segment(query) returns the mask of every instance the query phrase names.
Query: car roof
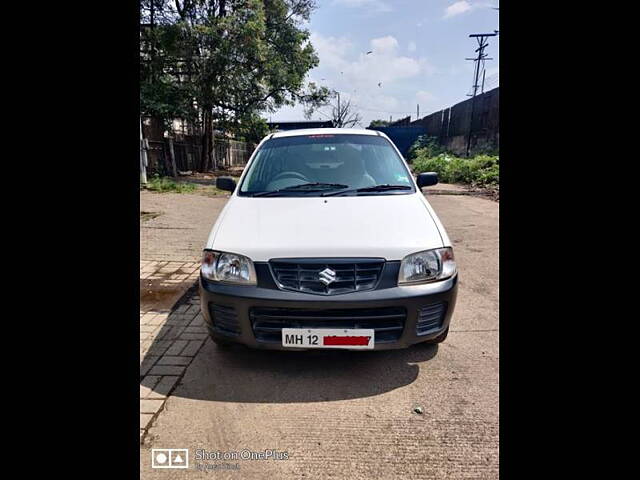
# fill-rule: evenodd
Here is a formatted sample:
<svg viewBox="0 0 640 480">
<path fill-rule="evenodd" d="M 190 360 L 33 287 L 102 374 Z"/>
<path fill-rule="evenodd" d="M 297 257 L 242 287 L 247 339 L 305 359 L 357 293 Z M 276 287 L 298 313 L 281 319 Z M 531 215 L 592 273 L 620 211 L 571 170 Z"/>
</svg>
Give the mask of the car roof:
<svg viewBox="0 0 640 480">
<path fill-rule="evenodd" d="M 333 135 L 340 134 L 364 135 L 375 136 L 387 136 L 383 133 L 378 131 L 365 129 L 337 128 L 314 128 L 312 129 L 300 129 L 276 132 L 272 134 L 269 138 L 276 138 L 296 136 L 316 135 L 323 134 L 329 134 Z"/>
</svg>

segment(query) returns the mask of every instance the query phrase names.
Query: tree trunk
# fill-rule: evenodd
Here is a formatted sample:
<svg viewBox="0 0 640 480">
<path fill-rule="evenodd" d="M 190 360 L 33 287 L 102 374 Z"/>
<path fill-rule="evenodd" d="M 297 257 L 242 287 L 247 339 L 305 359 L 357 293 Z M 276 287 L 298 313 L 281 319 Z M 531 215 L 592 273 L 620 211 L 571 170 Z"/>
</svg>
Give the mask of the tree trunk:
<svg viewBox="0 0 640 480">
<path fill-rule="evenodd" d="M 202 142 L 202 156 L 200 168 L 200 172 L 206 172 L 212 163 L 212 133 L 211 108 L 204 108 L 203 113 L 203 122 L 204 124 Z"/>
<path fill-rule="evenodd" d="M 150 117 L 150 125 L 148 130 L 149 132 L 147 138 L 152 141 L 162 141 L 164 132 L 164 123 L 162 118 L 156 117 Z"/>
<path fill-rule="evenodd" d="M 169 152 L 171 164 L 171 171 L 174 178 L 177 178 L 177 170 L 175 156 L 173 141 L 173 137 L 169 137 Z"/>
<path fill-rule="evenodd" d="M 212 170 L 218 170 L 218 156 L 216 155 L 215 144 L 215 137 L 212 132 L 211 140 L 212 158 Z"/>
</svg>

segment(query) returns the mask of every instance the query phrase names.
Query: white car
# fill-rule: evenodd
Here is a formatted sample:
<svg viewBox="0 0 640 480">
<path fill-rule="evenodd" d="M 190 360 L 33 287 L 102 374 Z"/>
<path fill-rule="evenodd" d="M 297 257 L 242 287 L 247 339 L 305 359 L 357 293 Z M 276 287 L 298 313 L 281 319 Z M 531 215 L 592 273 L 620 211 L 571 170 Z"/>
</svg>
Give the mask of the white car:
<svg viewBox="0 0 640 480">
<path fill-rule="evenodd" d="M 274 133 L 261 140 L 237 184 L 231 177 L 217 177 L 217 188 L 233 192 L 210 233 L 203 255 L 200 279 L 201 308 L 212 338 L 219 346 L 237 342 L 254 348 L 281 349 L 400 349 L 420 342 L 439 343 L 446 338 L 456 299 L 458 274 L 450 239 L 420 189 L 437 183 L 436 173 L 418 174 L 417 184 L 399 151 L 384 133 L 371 130 L 321 128 Z"/>
</svg>

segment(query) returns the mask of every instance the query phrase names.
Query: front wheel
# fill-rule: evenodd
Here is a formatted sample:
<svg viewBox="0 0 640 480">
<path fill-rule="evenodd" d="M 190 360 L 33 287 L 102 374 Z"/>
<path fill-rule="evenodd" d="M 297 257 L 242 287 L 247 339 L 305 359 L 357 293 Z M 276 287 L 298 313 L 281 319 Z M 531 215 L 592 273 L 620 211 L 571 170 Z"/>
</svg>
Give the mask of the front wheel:
<svg viewBox="0 0 640 480">
<path fill-rule="evenodd" d="M 447 337 L 449 329 L 449 327 L 447 327 L 447 329 L 439 335 L 436 337 L 430 340 L 423 342 L 426 344 L 437 344 L 443 342 Z"/>
<path fill-rule="evenodd" d="M 231 347 L 233 343 L 233 342 L 223 339 L 211 333 L 210 332 L 210 337 L 212 341 L 216 344 L 216 346 L 222 349 L 227 349 Z"/>
</svg>

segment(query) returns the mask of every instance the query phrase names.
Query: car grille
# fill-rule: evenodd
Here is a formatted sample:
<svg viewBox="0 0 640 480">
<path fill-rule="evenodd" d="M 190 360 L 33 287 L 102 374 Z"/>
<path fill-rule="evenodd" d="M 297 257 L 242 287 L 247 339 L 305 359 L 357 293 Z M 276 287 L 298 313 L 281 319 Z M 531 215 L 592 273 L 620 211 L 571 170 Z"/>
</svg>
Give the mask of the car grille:
<svg viewBox="0 0 640 480">
<path fill-rule="evenodd" d="M 416 335 L 423 335 L 429 333 L 430 331 L 439 329 L 442 325 L 446 310 L 446 303 L 440 302 L 421 308 L 418 312 L 418 317 L 416 325 Z"/>
<path fill-rule="evenodd" d="M 225 335 L 236 336 L 240 334 L 240 327 L 237 314 L 235 309 L 236 308 L 209 303 L 209 311 L 213 326 L 215 332 Z"/>
<path fill-rule="evenodd" d="M 406 319 L 406 310 L 402 307 L 394 307 L 359 309 L 298 309 L 253 307 L 249 312 L 251 323 L 256 340 L 260 342 L 281 343 L 281 328 L 316 328 L 375 329 L 375 344 L 397 341 L 401 337 Z"/>
<path fill-rule="evenodd" d="M 313 294 L 326 295 L 334 295 L 375 289 L 384 266 L 384 260 L 378 259 L 360 259 L 348 261 L 341 261 L 336 259 L 318 260 L 277 260 L 269 262 L 275 280 L 278 286 L 283 289 Z M 335 279 L 327 285 L 320 281 L 321 273 L 327 268 L 335 272 Z"/>
</svg>

